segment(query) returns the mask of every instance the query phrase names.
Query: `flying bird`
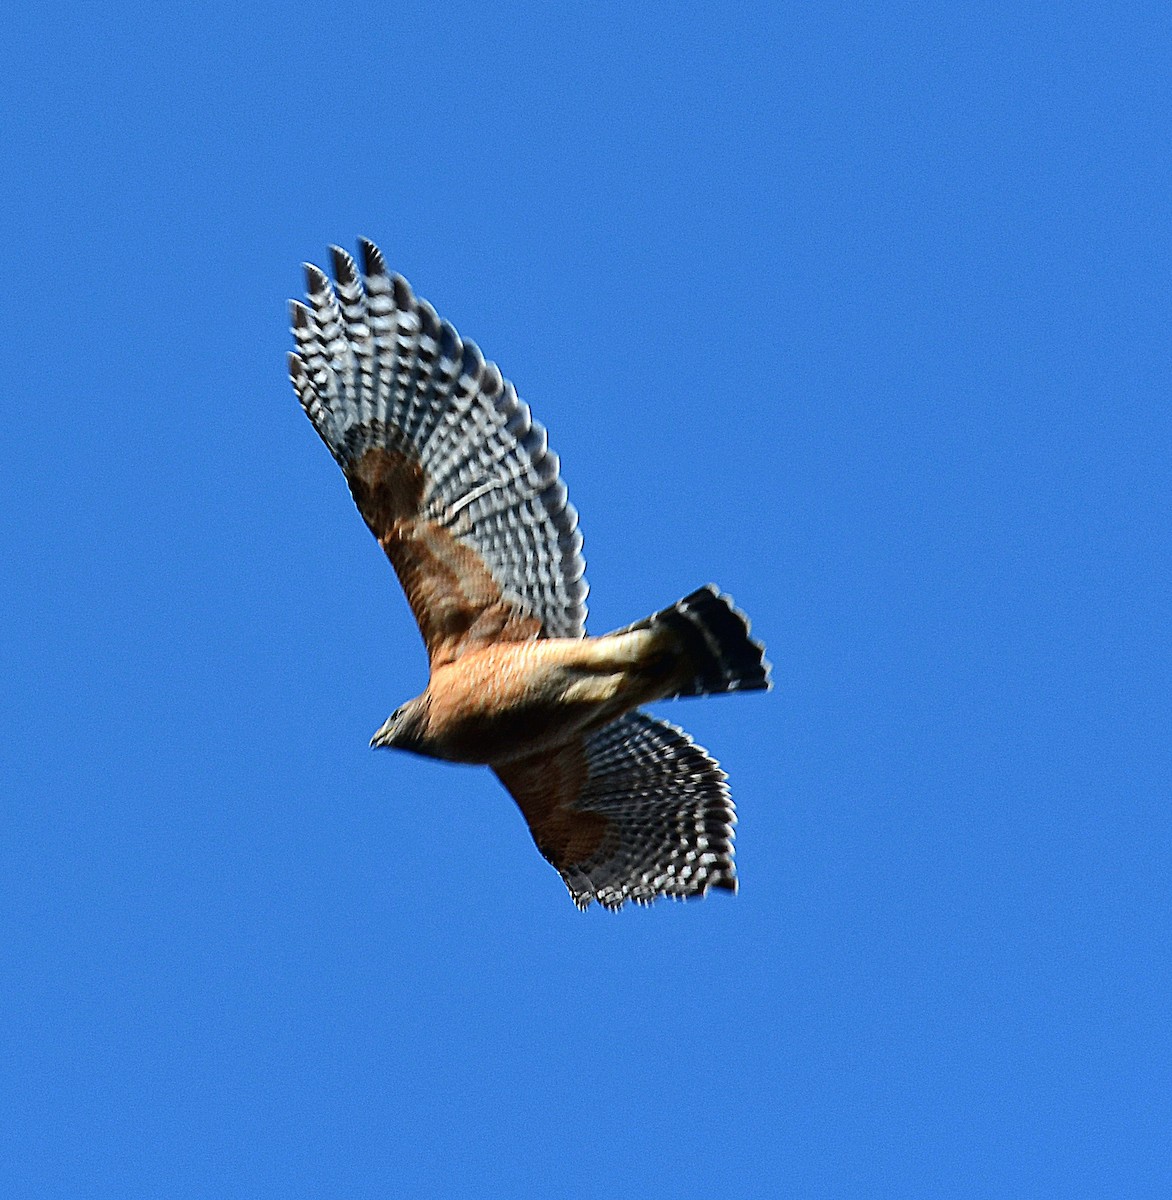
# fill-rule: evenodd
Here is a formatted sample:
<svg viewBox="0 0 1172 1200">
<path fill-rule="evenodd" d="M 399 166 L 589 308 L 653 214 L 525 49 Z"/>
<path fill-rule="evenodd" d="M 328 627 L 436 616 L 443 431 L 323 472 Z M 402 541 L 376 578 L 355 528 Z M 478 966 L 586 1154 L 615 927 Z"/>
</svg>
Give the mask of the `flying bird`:
<svg viewBox="0 0 1172 1200">
<path fill-rule="evenodd" d="M 678 727 L 639 710 L 646 703 L 670 698 L 770 688 L 769 665 L 743 614 L 711 584 L 668 608 L 602 637 L 586 637 L 586 586 L 578 520 L 543 429 L 502 373 L 387 266 L 375 244 L 361 241 L 362 271 L 347 252 L 332 246 L 334 280 L 307 263 L 307 302 L 290 302 L 296 351 L 289 354 L 290 380 L 307 415 L 345 475 L 356 506 L 393 566 L 421 631 L 431 666 L 427 689 L 392 712 L 370 743 L 438 759 L 489 766 L 516 801 L 542 854 L 557 869 L 580 909 L 596 901 L 608 908 L 736 888 L 733 840 L 734 806 L 719 764 Z"/>
</svg>

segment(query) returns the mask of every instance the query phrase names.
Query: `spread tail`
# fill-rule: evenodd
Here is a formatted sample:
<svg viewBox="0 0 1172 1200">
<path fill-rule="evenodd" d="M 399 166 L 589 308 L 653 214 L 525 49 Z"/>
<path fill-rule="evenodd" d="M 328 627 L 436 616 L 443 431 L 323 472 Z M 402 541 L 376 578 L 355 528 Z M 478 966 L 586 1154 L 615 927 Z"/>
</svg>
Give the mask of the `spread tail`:
<svg viewBox="0 0 1172 1200">
<path fill-rule="evenodd" d="M 764 657 L 764 646 L 750 637 L 750 625 L 746 615 L 735 608 L 730 597 L 721 593 L 715 585 L 710 584 L 685 597 L 672 606 L 616 632 L 623 633 L 644 629 L 668 635 L 675 644 L 678 661 L 678 685 L 670 696 L 690 696 L 748 690 L 767 690 L 772 686 L 769 677 L 770 665 Z"/>
</svg>

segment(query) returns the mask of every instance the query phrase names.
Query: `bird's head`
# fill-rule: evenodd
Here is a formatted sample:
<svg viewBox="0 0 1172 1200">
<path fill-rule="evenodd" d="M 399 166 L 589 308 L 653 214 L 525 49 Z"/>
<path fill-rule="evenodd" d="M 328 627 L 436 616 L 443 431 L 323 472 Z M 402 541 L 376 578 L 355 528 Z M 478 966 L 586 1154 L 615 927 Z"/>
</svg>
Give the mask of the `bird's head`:
<svg viewBox="0 0 1172 1200">
<path fill-rule="evenodd" d="M 393 712 L 373 736 L 370 743 L 372 748 L 397 748 L 422 753 L 425 734 L 426 714 L 420 699 L 417 698 L 402 705 Z"/>
</svg>

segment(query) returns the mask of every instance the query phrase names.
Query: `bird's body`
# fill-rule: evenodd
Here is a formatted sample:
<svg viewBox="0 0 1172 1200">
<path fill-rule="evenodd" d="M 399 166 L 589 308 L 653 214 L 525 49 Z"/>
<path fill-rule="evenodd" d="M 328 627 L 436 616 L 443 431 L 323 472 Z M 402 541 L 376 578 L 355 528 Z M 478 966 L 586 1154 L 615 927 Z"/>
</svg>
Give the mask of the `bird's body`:
<svg viewBox="0 0 1172 1200">
<path fill-rule="evenodd" d="M 427 645 L 431 669 L 427 690 L 392 713 L 371 742 L 445 760 L 490 765 L 520 806 L 541 851 L 558 869 L 579 906 L 699 894 L 714 886 L 735 890 L 732 803 L 719 766 L 682 731 L 637 710 L 654 699 L 768 688 L 768 666 L 743 617 L 712 585 L 625 629 L 598 638 L 585 637 L 585 586 L 577 520 L 544 433 L 498 370 L 386 269 L 377 248 L 364 241 L 365 272 L 335 247 L 335 283 L 308 267 L 309 304 L 292 306 L 298 352 L 290 356 L 290 374 L 302 405 L 347 477 L 356 505 L 396 570 Z"/>
<path fill-rule="evenodd" d="M 407 748 L 432 757 L 472 764 L 500 764 L 560 745 L 598 729 L 631 710 L 660 697 L 670 679 L 670 666 L 650 631 L 642 630 L 600 638 L 558 639 L 489 645 L 433 670 L 426 692 L 410 703 L 423 715 L 417 735 Z"/>
</svg>

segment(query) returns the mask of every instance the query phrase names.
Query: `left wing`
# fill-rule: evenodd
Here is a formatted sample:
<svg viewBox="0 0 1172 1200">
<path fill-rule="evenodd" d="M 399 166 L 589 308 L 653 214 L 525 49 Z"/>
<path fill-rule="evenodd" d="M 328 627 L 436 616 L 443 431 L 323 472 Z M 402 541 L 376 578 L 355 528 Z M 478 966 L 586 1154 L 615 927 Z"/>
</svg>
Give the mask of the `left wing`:
<svg viewBox="0 0 1172 1200">
<path fill-rule="evenodd" d="M 493 766 L 494 770 L 519 805 L 540 851 L 559 871 L 578 907 L 585 908 L 594 900 L 615 910 L 628 900 L 646 904 L 663 894 L 678 898 L 703 894 L 712 887 L 736 891 L 733 837 L 735 811 L 723 771 L 711 756 L 678 727 L 639 711 L 624 716 L 585 739 L 530 758 Z"/>
<path fill-rule="evenodd" d="M 413 293 L 403 277 L 389 274 L 378 248 L 363 240 L 363 273 L 345 251 L 332 247 L 336 285 L 315 267 L 307 266 L 308 303 L 291 305 L 297 351 L 289 356 L 289 373 L 300 403 L 345 474 L 358 509 L 393 564 L 421 630 L 433 667 L 489 642 L 584 636 L 587 591 L 576 512 L 559 477 L 559 459 L 548 447 L 545 431 L 497 368 Z"/>
</svg>

